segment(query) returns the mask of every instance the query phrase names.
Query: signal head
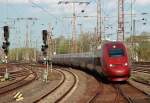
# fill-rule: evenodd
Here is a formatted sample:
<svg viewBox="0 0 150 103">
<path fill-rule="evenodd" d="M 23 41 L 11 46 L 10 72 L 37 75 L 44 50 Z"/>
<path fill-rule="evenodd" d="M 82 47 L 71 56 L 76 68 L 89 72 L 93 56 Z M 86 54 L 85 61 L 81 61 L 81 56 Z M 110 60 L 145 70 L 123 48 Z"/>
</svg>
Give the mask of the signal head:
<svg viewBox="0 0 150 103">
<path fill-rule="evenodd" d="M 5 49 L 7 48 L 6 42 L 3 42 L 2 48 Z"/>
<path fill-rule="evenodd" d="M 6 42 L 7 47 L 11 44 L 9 43 L 11 42 L 7 41 Z"/>
<path fill-rule="evenodd" d="M 8 53 L 8 49 L 4 49 L 5 54 L 7 55 Z"/>
<path fill-rule="evenodd" d="M 47 38 L 47 34 L 48 36 L 47 30 L 43 30 L 42 32 L 43 38 L 43 43 L 46 44 Z"/>
<path fill-rule="evenodd" d="M 8 26 L 4 26 L 3 30 L 4 28 L 4 37 L 6 41 L 8 41 L 9 35 L 9 27 Z"/>
<path fill-rule="evenodd" d="M 47 43 L 45 46 L 46 50 L 48 47 Z"/>
<path fill-rule="evenodd" d="M 4 52 L 7 56 L 8 52 L 8 46 L 11 44 L 7 41 L 5 42 L 3 42 L 2 49 L 4 49 Z"/>
<path fill-rule="evenodd" d="M 45 51 L 45 48 L 43 44 L 41 50 L 42 52 Z"/>
<path fill-rule="evenodd" d="M 45 50 L 43 53 L 44 56 L 48 54 L 47 53 Z"/>
<path fill-rule="evenodd" d="M 9 27 L 8 26 L 4 26 L 3 30 L 4 28 L 4 32 L 9 32 Z"/>
</svg>

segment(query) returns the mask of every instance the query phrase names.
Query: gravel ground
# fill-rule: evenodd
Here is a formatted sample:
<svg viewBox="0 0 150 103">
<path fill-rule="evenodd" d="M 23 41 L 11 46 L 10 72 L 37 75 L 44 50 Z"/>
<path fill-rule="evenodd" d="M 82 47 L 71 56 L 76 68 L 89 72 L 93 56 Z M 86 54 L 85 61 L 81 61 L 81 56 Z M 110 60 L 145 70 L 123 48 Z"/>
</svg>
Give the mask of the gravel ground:
<svg viewBox="0 0 150 103">
<path fill-rule="evenodd" d="M 132 74 L 131 78 L 137 80 L 137 81 L 150 84 L 150 74 L 141 72 L 132 72 Z"/>
<path fill-rule="evenodd" d="M 6 70 L 6 68 L 7 66 L 8 72 L 14 72 L 22 70 L 22 68 L 18 67 L 17 67 L 14 65 L 7 65 L 9 66 L 4 65 L 6 66 L 0 67 L 0 72 L 5 72 Z"/>
<path fill-rule="evenodd" d="M 149 95 L 150 95 L 150 86 L 146 85 L 136 82 L 131 79 L 128 80 L 130 84 L 142 91 Z"/>
<path fill-rule="evenodd" d="M 53 103 L 58 99 L 65 93 L 66 93 L 73 84 L 74 83 L 74 79 L 73 75 L 66 71 L 62 70 L 61 71 L 65 74 L 66 78 L 63 84 L 56 90 L 54 90 L 56 91 L 50 94 L 50 95 L 45 98 L 43 98 L 45 99 L 39 102 L 41 103 Z M 61 102 L 62 103 L 67 103 L 62 101 L 64 101 L 64 99 L 68 99 L 69 98 L 64 98 Z M 75 86 L 77 86 L 76 84 Z"/>
<path fill-rule="evenodd" d="M 87 102 L 91 97 L 91 96 L 95 95 L 95 94 L 97 91 L 99 84 L 94 77 L 91 76 L 83 72 L 78 70 L 72 69 L 73 72 L 78 76 L 79 80 L 78 87 L 77 86 L 76 91 L 73 92 L 69 99 L 68 99 L 63 103 L 87 103 Z"/>
<path fill-rule="evenodd" d="M 49 75 L 49 79 L 48 83 L 45 83 L 41 80 L 36 80 L 28 85 L 20 88 L 18 89 L 3 95 L 0 95 L 0 103 L 32 103 L 35 99 L 40 97 L 42 95 L 40 94 L 45 94 L 46 92 L 51 90 L 60 82 L 61 76 L 58 72 L 54 71 L 51 74 L 51 71 Z M 12 97 L 18 92 L 21 92 L 23 94 L 24 100 L 19 102 L 15 102 L 17 101 Z"/>
<path fill-rule="evenodd" d="M 72 69 L 69 70 L 73 71 L 78 77 L 79 81 L 77 86 L 76 87 L 67 98 L 63 100 L 63 103 L 87 103 L 92 97 L 96 95 L 96 93 L 100 93 L 100 94 L 94 103 L 113 103 L 114 100 L 116 95 L 116 91 L 112 86 L 110 83 L 102 83 L 101 81 L 97 81 L 94 77 L 84 72 L 78 70 Z M 0 103 L 31 103 L 42 95 L 50 91 L 58 85 L 62 79 L 62 78 L 61 74 L 60 74 L 54 70 L 51 72 L 49 72 L 49 76 L 48 79 L 49 79 L 48 83 L 44 83 L 42 80 L 42 78 L 43 68 L 36 67 L 32 68 L 37 72 L 38 72 L 38 79 L 26 86 L 20 88 L 9 93 L 2 95 L 0 95 Z M 14 98 L 13 97 L 17 92 L 21 92 L 23 94 L 24 100 L 19 102 L 16 102 Z M 55 94 L 55 96 L 50 96 L 47 98 L 47 102 L 49 103 L 53 103 L 53 100 L 51 99 L 55 99 L 56 96 L 57 98 L 61 90 L 58 90 L 58 93 Z M 149 89 L 147 89 L 142 85 L 136 84 L 132 82 L 135 86 L 143 89 L 149 93 Z M 126 103 L 126 102 L 123 97 L 120 97 L 120 102 L 118 103 Z M 63 90 L 66 90 L 69 87 L 67 86 L 63 88 Z M 69 82 L 72 83 L 72 80 L 67 81 Z M 44 101 L 40 103 L 47 103 Z M 70 78 L 70 76 L 67 77 Z"/>
<path fill-rule="evenodd" d="M 8 81 L 0 82 L 0 88 L 4 86 L 8 85 L 20 80 L 26 76 L 24 76 L 16 78 L 13 80 Z"/>
<path fill-rule="evenodd" d="M 133 100 L 134 100 L 135 103 L 150 103 L 150 98 L 148 96 L 141 92 L 139 90 L 132 86 L 128 84 L 123 84 L 125 85 L 121 85 L 121 88 L 123 92 L 127 95 Z"/>
<path fill-rule="evenodd" d="M 117 95 L 116 89 L 110 84 L 107 84 L 103 83 L 103 90 L 100 95 L 96 100 L 95 103 L 115 103 L 115 99 Z M 127 103 L 125 99 L 120 95 L 119 99 L 119 103 Z"/>
<path fill-rule="evenodd" d="M 75 92 L 71 95 L 69 99 L 64 102 L 65 103 L 88 103 L 90 99 L 96 95 L 96 93 L 99 93 L 100 94 L 94 103 L 113 103 L 114 99 L 115 101 L 116 94 L 116 90 L 110 85 L 112 84 L 107 84 L 100 82 L 102 81 L 97 81 L 94 77 L 84 72 L 77 70 L 71 70 L 73 71 L 78 75 L 79 79 L 79 81 L 80 81 L 78 86 Z M 120 97 L 119 103 L 126 103 L 126 102 L 123 97 Z"/>
</svg>

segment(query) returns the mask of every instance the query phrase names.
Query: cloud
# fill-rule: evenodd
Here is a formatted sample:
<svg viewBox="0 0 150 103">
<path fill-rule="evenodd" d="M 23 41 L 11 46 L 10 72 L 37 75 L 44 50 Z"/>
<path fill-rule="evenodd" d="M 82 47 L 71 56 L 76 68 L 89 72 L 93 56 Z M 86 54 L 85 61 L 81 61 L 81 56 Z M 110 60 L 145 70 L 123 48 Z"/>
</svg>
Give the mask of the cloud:
<svg viewBox="0 0 150 103">
<path fill-rule="evenodd" d="M 28 0 L 8 0 L 8 3 L 28 3 Z M 7 3 L 7 0 L 0 0 L 0 3 Z"/>
<path fill-rule="evenodd" d="M 25 4 L 30 2 L 31 1 L 35 3 L 56 3 L 60 0 L 8 0 L 8 2 L 8 3 L 15 4 L 20 3 L 21 4 Z M 7 1 L 5 0 L 0 0 L 0 3 L 6 3 Z"/>
<path fill-rule="evenodd" d="M 50 4 L 57 3 L 61 0 L 8 0 L 9 3 L 15 3 L 13 4 L 18 3 L 29 3 L 29 1 L 31 1 L 37 3 L 49 3 Z M 149 5 L 150 4 L 150 0 L 132 0 L 134 1 L 139 5 Z M 107 4 L 108 2 L 107 6 L 110 7 L 114 7 L 114 4 L 116 4 L 116 0 L 106 0 L 108 1 Z M 0 0 L 0 3 L 5 3 L 8 1 L 4 0 Z M 131 0 L 125 0 L 130 3 Z M 64 0 L 62 0 L 62 1 L 63 1 Z"/>
<path fill-rule="evenodd" d="M 61 0 L 28 0 L 36 3 L 57 3 Z"/>
<path fill-rule="evenodd" d="M 150 4 L 150 0 L 135 0 L 136 3 L 140 5 L 149 5 Z"/>
<path fill-rule="evenodd" d="M 150 5 L 150 0 L 132 0 L 134 3 L 140 6 Z M 131 0 L 126 0 L 127 3 L 131 3 Z"/>
</svg>

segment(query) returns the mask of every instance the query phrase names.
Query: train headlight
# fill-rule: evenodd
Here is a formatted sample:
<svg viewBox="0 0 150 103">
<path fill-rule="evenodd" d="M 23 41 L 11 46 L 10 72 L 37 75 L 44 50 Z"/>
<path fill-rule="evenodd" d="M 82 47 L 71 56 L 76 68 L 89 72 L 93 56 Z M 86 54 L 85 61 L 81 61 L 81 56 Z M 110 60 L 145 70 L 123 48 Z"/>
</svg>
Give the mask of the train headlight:
<svg viewBox="0 0 150 103">
<path fill-rule="evenodd" d="M 114 65 L 110 64 L 108 65 L 111 67 Z"/>
<path fill-rule="evenodd" d="M 126 66 L 128 66 L 128 63 L 123 64 Z"/>
</svg>

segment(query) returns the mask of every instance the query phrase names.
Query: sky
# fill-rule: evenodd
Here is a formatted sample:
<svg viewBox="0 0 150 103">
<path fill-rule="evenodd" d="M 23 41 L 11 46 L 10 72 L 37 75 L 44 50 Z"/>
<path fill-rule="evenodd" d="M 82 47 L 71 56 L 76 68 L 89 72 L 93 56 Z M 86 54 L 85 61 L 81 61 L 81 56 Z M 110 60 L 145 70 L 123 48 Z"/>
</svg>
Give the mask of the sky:
<svg viewBox="0 0 150 103">
<path fill-rule="evenodd" d="M 11 47 L 23 47 L 25 44 L 25 39 L 26 41 L 25 35 L 27 32 L 30 34 L 30 38 L 32 42 L 32 46 L 35 47 L 37 41 L 37 47 L 40 47 L 42 44 L 42 36 L 41 32 L 44 28 L 45 29 L 53 28 L 53 33 L 54 37 L 61 36 L 59 35 L 63 35 L 66 37 L 70 37 L 71 39 L 72 27 L 72 19 L 69 17 L 72 17 L 73 13 L 73 9 L 71 4 L 61 4 L 57 5 L 60 0 L 0 0 L 0 28 L 1 26 L 0 32 L 1 44 L 3 40 L 3 31 L 2 27 L 5 25 L 9 25 L 10 29 L 10 37 Z M 102 6 L 102 13 L 103 17 L 109 17 L 102 23 L 103 27 L 103 33 L 106 37 L 110 36 L 109 37 L 111 40 L 116 39 L 117 25 L 117 1 L 119 0 L 101 0 Z M 136 34 L 140 34 L 142 32 L 147 31 L 145 32 L 150 32 L 150 0 L 133 0 L 133 11 L 135 15 L 134 19 L 136 20 Z M 78 4 L 75 5 L 76 15 L 81 16 L 96 16 L 96 0 L 75 0 L 78 1 L 86 1 L 91 3 L 89 5 L 83 4 L 80 5 Z M 82 18 L 84 17 L 78 17 L 76 23 L 77 24 L 82 24 L 82 30 L 85 32 L 94 32 L 94 28 L 96 27 L 96 17 Z M 130 15 L 126 14 L 131 14 L 130 11 L 131 10 L 130 6 L 131 0 L 125 0 L 125 28 L 126 36 L 127 38 L 130 34 Z M 80 29 L 79 25 L 77 25 L 77 26 L 77 34 L 79 37 Z M 27 18 L 32 18 L 35 20 L 27 20 Z M 85 12 L 83 13 L 80 11 L 84 10 Z M 29 29 L 27 30 L 26 28 L 28 25 Z M 144 15 L 141 14 L 144 13 L 148 13 Z M 104 30 L 104 24 L 105 26 L 105 33 Z M 140 20 L 144 18 L 144 21 Z M 143 23 L 147 23 L 144 26 Z M 65 1 L 67 0 L 63 0 L 61 1 Z M 21 19 L 16 19 L 19 18 Z"/>
</svg>

